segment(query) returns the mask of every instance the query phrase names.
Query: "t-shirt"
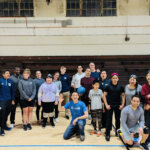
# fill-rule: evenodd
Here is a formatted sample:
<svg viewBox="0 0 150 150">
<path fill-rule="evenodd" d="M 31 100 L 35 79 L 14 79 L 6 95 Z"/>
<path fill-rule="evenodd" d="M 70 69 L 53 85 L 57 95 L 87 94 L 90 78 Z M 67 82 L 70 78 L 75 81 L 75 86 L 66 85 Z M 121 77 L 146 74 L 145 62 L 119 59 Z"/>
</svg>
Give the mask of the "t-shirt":
<svg viewBox="0 0 150 150">
<path fill-rule="evenodd" d="M 107 103 L 110 105 L 120 105 L 122 101 L 121 96 L 122 93 L 124 93 L 124 89 L 123 86 L 119 85 L 121 84 L 113 85 L 112 83 L 112 82 L 107 86 L 106 87 L 104 91 L 108 93 L 107 96 Z"/>
<path fill-rule="evenodd" d="M 136 94 L 137 91 L 138 96 L 141 92 L 142 86 L 138 84 L 137 88 L 135 89 L 131 89 L 129 88 L 129 84 L 125 86 L 125 93 L 126 101 L 126 105 L 130 105 L 131 103 L 132 96 Z"/>
<path fill-rule="evenodd" d="M 79 100 L 78 103 L 75 104 L 73 101 L 70 101 L 66 104 L 65 104 L 64 108 L 66 109 L 70 109 L 72 117 L 71 123 L 74 122 L 72 121 L 78 117 L 80 117 L 84 115 L 84 112 L 88 111 L 87 110 L 86 105 L 84 104 L 85 103 Z M 86 123 L 86 119 L 82 119 L 85 121 Z"/>
<path fill-rule="evenodd" d="M 99 89 L 96 91 L 92 89 L 92 91 L 91 89 L 89 93 L 89 97 L 91 100 L 91 110 L 100 109 L 102 109 L 102 102 L 101 98 L 103 97 L 103 93 L 102 90 Z"/>
<path fill-rule="evenodd" d="M 103 80 L 99 80 L 100 85 L 100 89 L 104 92 L 104 90 L 106 87 L 107 86 L 110 84 L 111 80 L 106 78 L 106 79 L 102 81 Z"/>
</svg>

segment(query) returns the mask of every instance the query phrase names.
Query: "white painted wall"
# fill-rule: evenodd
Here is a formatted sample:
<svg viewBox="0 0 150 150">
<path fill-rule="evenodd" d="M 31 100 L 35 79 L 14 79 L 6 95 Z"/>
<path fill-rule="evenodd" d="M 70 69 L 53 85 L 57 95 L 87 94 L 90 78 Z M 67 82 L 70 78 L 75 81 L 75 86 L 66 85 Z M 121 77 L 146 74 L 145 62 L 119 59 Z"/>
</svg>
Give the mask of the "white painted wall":
<svg viewBox="0 0 150 150">
<path fill-rule="evenodd" d="M 87 55 L 85 56 L 96 55 L 150 55 L 150 16 L 120 16 L 116 17 L 103 17 L 81 18 L 52 17 L 42 18 L 44 17 L 27 18 L 18 18 L 14 19 L 6 18 L 0 18 L 0 56 L 80 56 Z M 72 24 L 63 27 L 61 22 L 67 20 L 71 20 Z M 130 41 L 126 42 L 124 41 L 126 33 L 130 37 Z"/>
</svg>

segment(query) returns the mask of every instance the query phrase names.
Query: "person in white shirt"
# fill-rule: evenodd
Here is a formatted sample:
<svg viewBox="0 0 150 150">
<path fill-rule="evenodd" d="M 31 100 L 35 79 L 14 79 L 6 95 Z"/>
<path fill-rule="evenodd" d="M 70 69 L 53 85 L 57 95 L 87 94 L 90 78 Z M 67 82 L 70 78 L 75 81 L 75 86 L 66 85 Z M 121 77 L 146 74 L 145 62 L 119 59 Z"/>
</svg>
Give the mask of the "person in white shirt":
<svg viewBox="0 0 150 150">
<path fill-rule="evenodd" d="M 77 72 L 74 76 L 73 74 L 71 85 L 73 87 L 74 91 L 78 91 L 76 90 L 82 85 L 80 83 L 81 79 L 85 76 L 85 72 L 84 74 L 83 69 L 81 65 L 80 64 L 77 68 Z"/>
</svg>

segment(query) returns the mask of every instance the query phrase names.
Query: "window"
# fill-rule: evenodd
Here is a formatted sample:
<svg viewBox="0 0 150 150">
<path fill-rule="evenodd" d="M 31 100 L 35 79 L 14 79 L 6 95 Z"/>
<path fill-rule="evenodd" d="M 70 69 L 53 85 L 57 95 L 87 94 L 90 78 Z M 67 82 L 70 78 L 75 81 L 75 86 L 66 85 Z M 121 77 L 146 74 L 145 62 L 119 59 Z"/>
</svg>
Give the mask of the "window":
<svg viewBox="0 0 150 150">
<path fill-rule="evenodd" d="M 73 17 L 85 16 L 89 17 L 90 16 L 116 16 L 116 0 L 67 0 L 67 16 L 75 16 Z"/>
<path fill-rule="evenodd" d="M 0 17 L 33 17 L 34 15 L 34 11 L 33 0 L 0 0 Z"/>
</svg>

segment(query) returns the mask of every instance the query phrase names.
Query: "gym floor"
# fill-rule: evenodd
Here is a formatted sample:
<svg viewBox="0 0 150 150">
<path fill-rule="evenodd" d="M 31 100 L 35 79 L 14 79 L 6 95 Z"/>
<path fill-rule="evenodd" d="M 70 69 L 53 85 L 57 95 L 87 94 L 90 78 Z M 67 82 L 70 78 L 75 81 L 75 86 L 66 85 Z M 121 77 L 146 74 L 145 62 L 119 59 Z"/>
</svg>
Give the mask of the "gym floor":
<svg viewBox="0 0 150 150">
<path fill-rule="evenodd" d="M 89 134 L 92 129 L 93 129 L 90 123 L 92 121 L 88 120 L 87 119 L 87 123 L 85 127 L 85 141 L 81 142 L 79 138 L 78 137 L 74 137 L 69 140 L 63 140 L 63 134 L 70 122 L 70 120 L 66 120 L 64 117 L 64 112 L 60 112 L 59 116 L 59 123 L 55 123 L 55 128 L 53 128 L 48 124 L 46 128 L 44 129 L 39 125 L 36 123 L 35 108 L 34 109 L 32 123 L 33 130 L 24 131 L 22 128 L 22 120 L 20 108 L 17 108 L 16 119 L 16 124 L 15 128 L 11 131 L 7 131 L 4 137 L 0 137 L 0 150 L 52 150 L 81 150 L 124 150 L 126 149 L 121 142 L 118 137 L 115 137 L 115 134 L 113 130 L 111 133 L 111 137 L 110 142 L 106 142 L 104 134 L 105 130 L 102 130 L 102 134 L 99 138 L 95 135 L 91 135 Z M 136 150 L 140 148 L 132 148 L 132 150 Z"/>
</svg>

